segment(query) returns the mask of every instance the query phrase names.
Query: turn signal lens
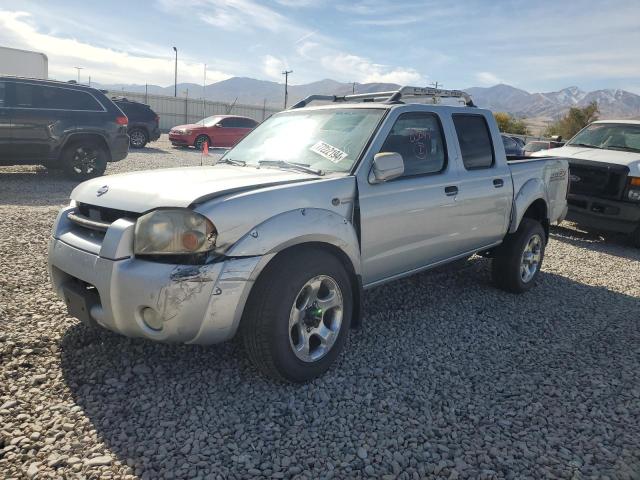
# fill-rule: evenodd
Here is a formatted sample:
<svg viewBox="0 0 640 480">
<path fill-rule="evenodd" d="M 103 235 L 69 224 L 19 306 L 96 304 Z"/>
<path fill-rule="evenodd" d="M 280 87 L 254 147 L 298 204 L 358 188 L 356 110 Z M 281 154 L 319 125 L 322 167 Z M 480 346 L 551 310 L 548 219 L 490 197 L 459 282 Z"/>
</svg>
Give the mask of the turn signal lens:
<svg viewBox="0 0 640 480">
<path fill-rule="evenodd" d="M 630 186 L 636 186 L 640 187 L 640 177 L 630 177 L 629 182 Z"/>
</svg>

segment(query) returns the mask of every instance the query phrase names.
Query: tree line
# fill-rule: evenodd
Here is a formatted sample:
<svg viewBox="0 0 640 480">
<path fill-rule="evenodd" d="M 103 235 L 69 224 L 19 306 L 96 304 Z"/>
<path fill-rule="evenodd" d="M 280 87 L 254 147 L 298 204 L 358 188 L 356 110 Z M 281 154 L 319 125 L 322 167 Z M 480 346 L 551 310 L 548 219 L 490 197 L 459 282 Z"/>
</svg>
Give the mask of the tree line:
<svg viewBox="0 0 640 480">
<path fill-rule="evenodd" d="M 561 136 L 563 139 L 568 140 L 584 127 L 598 119 L 599 111 L 597 102 L 592 102 L 584 107 L 572 107 L 565 115 L 548 125 L 543 134 L 544 137 Z M 530 133 L 524 120 L 517 118 L 506 112 L 495 112 L 494 116 L 501 132 L 514 134 L 527 135 Z"/>
</svg>

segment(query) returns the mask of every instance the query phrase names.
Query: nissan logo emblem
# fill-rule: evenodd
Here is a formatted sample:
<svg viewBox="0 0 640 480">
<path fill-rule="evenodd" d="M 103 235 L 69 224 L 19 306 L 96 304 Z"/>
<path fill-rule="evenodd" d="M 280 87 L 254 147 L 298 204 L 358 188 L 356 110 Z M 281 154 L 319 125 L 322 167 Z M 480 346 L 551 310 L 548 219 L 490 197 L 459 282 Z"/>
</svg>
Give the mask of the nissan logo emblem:
<svg viewBox="0 0 640 480">
<path fill-rule="evenodd" d="M 110 188 L 106 185 L 104 185 L 97 190 L 96 195 L 99 197 L 107 193 L 109 189 Z"/>
</svg>

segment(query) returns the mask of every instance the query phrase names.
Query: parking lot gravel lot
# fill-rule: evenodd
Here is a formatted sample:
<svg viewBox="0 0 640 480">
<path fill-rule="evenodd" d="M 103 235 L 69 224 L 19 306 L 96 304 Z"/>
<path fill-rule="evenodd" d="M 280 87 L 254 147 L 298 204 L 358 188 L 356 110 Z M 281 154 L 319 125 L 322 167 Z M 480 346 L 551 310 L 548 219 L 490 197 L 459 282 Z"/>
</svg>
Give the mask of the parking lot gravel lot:
<svg viewBox="0 0 640 480">
<path fill-rule="evenodd" d="M 39 167 L 1 167 L 0 172 L 0 478 L 382 478 L 386 479 L 459 478 L 640 478 L 640 250 L 632 248 L 622 237 L 586 233 L 569 224 L 554 228 L 538 285 L 529 293 L 516 297 L 490 286 L 489 260 L 474 257 L 462 265 L 421 274 L 366 292 L 363 329 L 352 331 L 344 353 L 329 374 L 306 385 L 278 385 L 258 375 L 236 342 L 209 347 L 157 344 L 101 331 L 91 331 L 72 318 L 50 289 L 46 271 L 47 238 L 59 207 L 66 203 L 74 183 Z M 165 137 L 147 149 L 132 152 L 123 162 L 109 165 L 107 174 L 142 169 L 201 164 L 199 152 L 171 148 Z"/>
</svg>

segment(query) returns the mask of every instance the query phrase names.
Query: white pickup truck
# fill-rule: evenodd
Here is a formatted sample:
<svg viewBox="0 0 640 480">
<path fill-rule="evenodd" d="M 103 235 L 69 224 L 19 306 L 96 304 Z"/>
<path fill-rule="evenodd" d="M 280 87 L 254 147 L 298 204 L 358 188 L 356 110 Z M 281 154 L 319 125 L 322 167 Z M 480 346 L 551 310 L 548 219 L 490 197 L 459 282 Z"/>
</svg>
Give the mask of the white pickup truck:
<svg viewBox="0 0 640 480">
<path fill-rule="evenodd" d="M 543 157 L 550 154 L 566 157 L 570 164 L 570 191 L 568 197 L 569 210 L 567 219 L 586 227 L 629 234 L 634 245 L 640 248 L 640 120 L 604 120 L 594 122 L 584 128 L 562 147 L 548 151 L 537 151 L 532 157 Z"/>
<path fill-rule="evenodd" d="M 166 169 L 101 177 L 83 183 L 73 190 L 71 204 L 61 211 L 55 223 L 49 249 L 49 266 L 53 287 L 66 302 L 71 315 L 122 334 L 159 341 L 212 344 L 241 335 L 248 354 L 258 368 L 274 378 L 298 383 L 324 373 L 338 356 L 350 328 L 360 324 L 362 290 L 477 253 L 493 258 L 493 278 L 497 286 L 511 292 L 524 292 L 533 285 L 540 271 L 550 224 L 565 218 L 568 175 L 567 161 L 559 158 L 529 159 L 508 163 L 498 129 L 491 112 L 475 108 L 465 92 L 406 87 L 397 91 L 339 97 L 313 96 L 264 122 L 213 166 Z M 450 97 L 464 99 L 465 106 L 404 103 L 404 99 Z M 307 106 L 313 100 L 324 100 L 329 105 Z"/>
</svg>

